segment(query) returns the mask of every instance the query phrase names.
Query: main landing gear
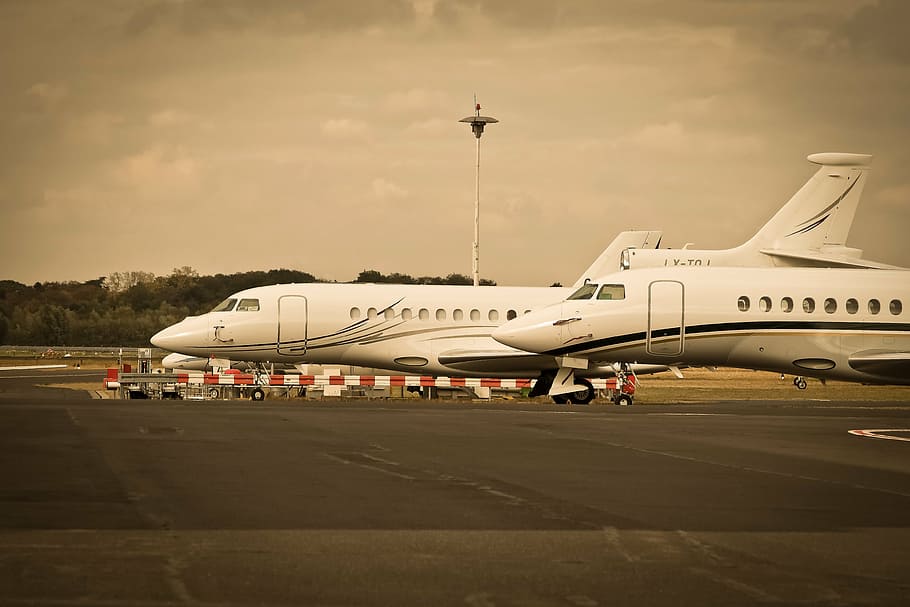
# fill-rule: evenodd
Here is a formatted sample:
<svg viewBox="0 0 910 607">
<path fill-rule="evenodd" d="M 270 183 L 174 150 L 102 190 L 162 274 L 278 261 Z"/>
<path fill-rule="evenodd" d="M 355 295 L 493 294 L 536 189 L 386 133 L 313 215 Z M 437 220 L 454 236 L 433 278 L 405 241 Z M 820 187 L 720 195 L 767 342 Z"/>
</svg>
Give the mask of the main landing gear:
<svg viewBox="0 0 910 607">
<path fill-rule="evenodd" d="M 582 378 L 576 378 L 575 385 L 581 389 L 579 390 L 565 395 L 572 404 L 581 405 L 587 405 L 593 400 L 596 394 L 595 389 L 589 380 Z"/>
<path fill-rule="evenodd" d="M 596 391 L 593 385 L 589 380 L 582 378 L 575 378 L 574 384 L 579 390 L 563 394 L 552 395 L 551 398 L 556 404 L 565 404 L 570 403 L 580 405 L 587 405 L 595 398 Z M 538 379 L 534 387 L 529 394 L 530 397 L 541 396 L 548 394 L 556 376 L 555 372 L 544 372 Z"/>
</svg>

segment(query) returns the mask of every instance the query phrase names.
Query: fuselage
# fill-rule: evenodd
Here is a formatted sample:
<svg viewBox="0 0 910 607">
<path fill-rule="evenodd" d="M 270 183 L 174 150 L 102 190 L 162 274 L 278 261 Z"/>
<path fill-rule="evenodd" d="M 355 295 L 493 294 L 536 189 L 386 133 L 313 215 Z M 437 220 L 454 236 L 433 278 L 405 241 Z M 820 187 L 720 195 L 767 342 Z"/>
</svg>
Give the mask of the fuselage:
<svg viewBox="0 0 910 607">
<path fill-rule="evenodd" d="M 354 365 L 421 374 L 444 375 L 492 375 L 506 377 L 537 377 L 541 370 L 556 368 L 554 357 L 535 355 L 504 346 L 491 338 L 492 330 L 511 319 L 539 307 L 561 300 L 572 290 L 564 288 L 311 283 L 263 286 L 238 292 L 207 314 L 187 318 L 155 335 L 151 340 L 156 346 L 183 354 L 234 360 Z"/>
<path fill-rule="evenodd" d="M 525 350 L 555 356 L 589 360 L 592 364 L 611 361 L 659 364 L 720 365 L 870 383 L 910 384 L 910 325 L 907 308 L 910 304 L 910 271 L 796 268 L 684 268 L 637 269 L 608 275 L 592 283 L 591 296 L 567 300 L 532 312 L 495 330 L 493 336 L 502 343 Z"/>
</svg>

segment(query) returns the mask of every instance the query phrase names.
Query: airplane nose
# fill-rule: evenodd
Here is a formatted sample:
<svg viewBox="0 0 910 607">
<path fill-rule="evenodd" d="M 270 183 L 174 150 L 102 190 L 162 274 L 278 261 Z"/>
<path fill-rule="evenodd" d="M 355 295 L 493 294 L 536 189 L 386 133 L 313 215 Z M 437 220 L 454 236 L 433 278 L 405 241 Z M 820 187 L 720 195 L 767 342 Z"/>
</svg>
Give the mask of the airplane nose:
<svg viewBox="0 0 910 607">
<path fill-rule="evenodd" d="M 193 347 L 198 347 L 201 342 L 202 331 L 200 327 L 194 326 L 199 323 L 188 322 L 188 318 L 176 324 L 170 326 L 158 332 L 150 338 L 151 343 L 155 346 L 162 349 L 183 354 L 194 354 Z"/>
<path fill-rule="evenodd" d="M 531 352 L 545 352 L 559 346 L 559 333 L 558 328 L 554 327 L 551 319 L 546 316 L 540 318 L 533 312 L 508 322 L 493 330 L 492 337 L 497 341 L 505 345 L 518 349 Z"/>
<path fill-rule="evenodd" d="M 174 333 L 172 325 L 172 327 L 168 327 L 158 332 L 150 338 L 150 342 L 155 346 L 162 349 L 173 351 L 176 340 Z"/>
</svg>

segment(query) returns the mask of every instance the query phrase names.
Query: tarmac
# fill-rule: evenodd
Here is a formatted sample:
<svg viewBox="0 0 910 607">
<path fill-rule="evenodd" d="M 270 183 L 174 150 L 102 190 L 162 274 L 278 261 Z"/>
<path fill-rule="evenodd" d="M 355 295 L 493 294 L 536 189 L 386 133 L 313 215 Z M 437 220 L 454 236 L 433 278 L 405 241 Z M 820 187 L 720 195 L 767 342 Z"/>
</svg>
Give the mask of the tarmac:
<svg viewBox="0 0 910 607">
<path fill-rule="evenodd" d="M 118 606 L 373 605 L 545 606 L 654 605 L 907 605 L 910 598 L 910 440 L 910 420 L 910 404 L 798 400 L 690 404 L 557 406 L 533 402 L 315 401 L 129 401 L 92 399 L 88 392 L 40 385 L 101 380 L 102 371 L 0 372 L 0 605 Z"/>
</svg>

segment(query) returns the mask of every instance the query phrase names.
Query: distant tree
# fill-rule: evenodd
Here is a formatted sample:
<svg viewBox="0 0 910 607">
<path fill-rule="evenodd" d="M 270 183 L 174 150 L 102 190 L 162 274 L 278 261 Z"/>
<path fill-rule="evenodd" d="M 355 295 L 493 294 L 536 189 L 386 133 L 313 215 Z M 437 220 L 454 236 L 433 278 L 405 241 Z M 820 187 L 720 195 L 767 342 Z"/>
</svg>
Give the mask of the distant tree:
<svg viewBox="0 0 910 607">
<path fill-rule="evenodd" d="M 118 293 L 122 292 L 138 284 L 146 284 L 155 281 L 155 276 L 153 273 L 141 271 L 129 271 L 127 272 L 114 272 L 103 279 L 102 286 L 111 292 Z"/>
<path fill-rule="evenodd" d="M 362 270 L 354 282 L 359 283 L 380 283 L 384 282 L 384 276 L 381 272 L 374 270 Z"/>
<path fill-rule="evenodd" d="M 146 346 L 151 335 L 191 314 L 205 313 L 230 294 L 249 288 L 278 283 L 299 283 L 320 282 L 314 275 L 302 271 L 283 269 L 202 276 L 189 266 L 184 266 L 161 278 L 144 271 L 120 272 L 85 282 L 39 282 L 29 285 L 7 280 L 0 280 L 0 342 L 19 345 Z M 445 277 L 416 277 L 398 272 L 385 275 L 375 270 L 364 270 L 358 277 L 357 282 L 412 284 L 471 284 L 470 278 L 461 274 L 451 274 Z M 485 279 L 480 282 L 490 286 L 496 282 Z"/>
<path fill-rule="evenodd" d="M 190 266 L 183 266 L 179 268 L 174 268 L 171 275 L 174 276 L 179 276 L 191 278 L 198 278 L 199 276 L 198 272 Z"/>
<path fill-rule="evenodd" d="M 61 306 L 53 305 L 44 305 L 39 312 L 39 318 L 41 325 L 39 335 L 42 345 L 65 345 L 67 340 L 69 325 L 66 311 Z"/>
<path fill-rule="evenodd" d="M 559 282 L 555 282 L 549 286 L 552 288 L 555 287 L 562 287 L 563 285 Z"/>
<path fill-rule="evenodd" d="M 473 279 L 466 275 L 458 273 L 451 273 L 443 279 L 443 284 L 452 285 L 473 285 Z"/>
</svg>

